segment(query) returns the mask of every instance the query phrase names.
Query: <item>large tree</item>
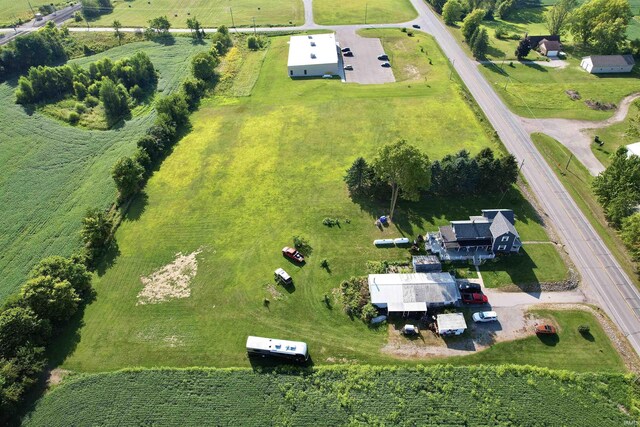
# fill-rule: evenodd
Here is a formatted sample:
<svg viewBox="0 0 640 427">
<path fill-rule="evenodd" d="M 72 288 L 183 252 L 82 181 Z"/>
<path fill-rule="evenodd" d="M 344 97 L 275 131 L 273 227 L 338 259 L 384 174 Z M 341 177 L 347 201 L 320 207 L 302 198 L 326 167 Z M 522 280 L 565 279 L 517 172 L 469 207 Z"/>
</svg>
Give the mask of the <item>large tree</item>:
<svg viewBox="0 0 640 427">
<path fill-rule="evenodd" d="M 114 28 L 115 36 L 118 40 L 119 46 L 121 42 L 122 33 L 121 35 L 120 31 L 121 27 L 122 29 L 122 25 L 120 21 L 118 20 L 114 20 L 112 24 L 113 28 Z"/>
<path fill-rule="evenodd" d="M 475 58 L 481 58 L 485 56 L 487 52 L 489 45 L 489 38 L 487 30 L 484 28 L 477 28 L 477 34 L 473 39 L 473 41 L 470 47 Z"/>
<path fill-rule="evenodd" d="M 593 188 L 598 200 L 603 207 L 608 220 L 619 227 L 623 219 L 632 214 L 635 208 L 640 202 L 640 157 L 636 156 L 627 156 L 627 149 L 624 147 L 620 147 L 613 156 L 613 161 L 607 169 L 596 177 L 593 182 Z"/>
<path fill-rule="evenodd" d="M 602 53 L 615 53 L 626 40 L 626 29 L 633 16 L 630 5 L 628 0 L 590 0 L 579 7 L 574 11 L 571 17 L 570 30 L 572 35 L 584 45 L 593 45 Z"/>
<path fill-rule="evenodd" d="M 50 334 L 50 323 L 38 317 L 32 309 L 18 306 L 9 308 L 0 312 L 0 359 L 14 357 L 19 348 L 28 343 L 35 345 L 42 345 Z"/>
<path fill-rule="evenodd" d="M 105 110 L 107 121 L 111 124 L 115 123 L 116 121 L 130 112 L 128 102 L 129 98 L 126 90 L 122 84 L 116 85 L 110 78 L 106 77 L 101 80 L 99 95 Z"/>
<path fill-rule="evenodd" d="M 140 191 L 144 178 L 145 168 L 130 157 L 121 157 L 115 164 L 112 169 L 112 175 L 119 193 L 119 200 L 122 202 Z"/>
<path fill-rule="evenodd" d="M 350 168 L 346 172 L 344 179 L 350 194 L 353 196 L 361 196 L 366 194 L 371 185 L 374 174 L 373 170 L 363 157 L 360 157 L 355 160 Z"/>
<path fill-rule="evenodd" d="M 461 30 L 466 42 L 469 42 L 472 36 L 476 30 L 480 25 L 485 16 L 486 11 L 482 9 L 475 9 L 468 15 L 464 18 Z"/>
<path fill-rule="evenodd" d="M 459 20 L 461 16 L 463 11 L 463 7 L 461 3 L 457 0 L 448 0 L 444 6 L 442 10 L 442 15 L 444 20 L 447 25 L 452 25 Z"/>
<path fill-rule="evenodd" d="M 149 25 L 149 29 L 150 29 L 156 33 L 159 33 L 164 35 L 168 34 L 171 27 L 171 24 L 166 16 L 157 17 L 148 21 Z"/>
<path fill-rule="evenodd" d="M 86 214 L 82 222 L 81 236 L 84 242 L 87 253 L 91 260 L 92 261 L 106 248 L 109 242 L 113 223 L 104 212 L 99 209 L 90 209 Z"/>
<path fill-rule="evenodd" d="M 399 142 L 387 144 L 380 148 L 378 154 L 373 163 L 373 167 L 376 174 L 390 185 L 392 190 L 389 218 L 393 218 L 396 204 L 400 193 L 404 199 L 417 201 L 419 198 L 420 190 L 429 188 L 431 180 L 430 162 L 428 156 L 404 140 L 397 141 Z"/>
<path fill-rule="evenodd" d="M 571 14 L 578 4 L 578 0 L 559 0 L 557 3 L 545 12 L 545 21 L 549 34 L 554 35 L 560 35 L 564 33 L 565 27 L 569 20 Z"/>
<path fill-rule="evenodd" d="M 215 68 L 218 64 L 218 58 L 208 52 L 200 52 L 194 56 L 191 63 L 192 71 L 193 76 L 197 78 L 206 82 L 213 80 L 215 73 Z"/>
<path fill-rule="evenodd" d="M 67 280 L 59 281 L 49 276 L 40 276 L 26 282 L 21 289 L 20 297 L 25 306 L 34 311 L 40 318 L 49 320 L 53 323 L 61 323 L 69 319 L 76 312 L 80 299 L 70 283 Z"/>
<path fill-rule="evenodd" d="M 61 256 L 51 256 L 41 260 L 33 269 L 30 274 L 30 278 L 35 278 L 39 276 L 49 276 L 60 281 L 68 280 L 78 295 L 82 297 L 88 295 L 91 291 L 91 275 L 82 261 L 80 257 L 74 256 L 70 258 L 65 258 Z"/>
<path fill-rule="evenodd" d="M 622 225 L 621 237 L 629 249 L 635 261 L 640 261 L 640 213 L 636 213 L 623 220 Z"/>
</svg>

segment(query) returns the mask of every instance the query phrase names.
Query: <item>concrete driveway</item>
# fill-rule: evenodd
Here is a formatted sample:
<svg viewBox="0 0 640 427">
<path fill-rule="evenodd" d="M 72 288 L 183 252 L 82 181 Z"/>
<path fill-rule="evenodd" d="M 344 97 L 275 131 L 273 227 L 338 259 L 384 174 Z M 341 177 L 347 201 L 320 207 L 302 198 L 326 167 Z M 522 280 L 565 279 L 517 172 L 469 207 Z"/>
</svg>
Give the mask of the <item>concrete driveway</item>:
<svg viewBox="0 0 640 427">
<path fill-rule="evenodd" d="M 375 38 L 366 38 L 358 36 L 354 29 L 340 29 L 336 31 L 337 39 L 341 47 L 349 47 L 354 54 L 354 57 L 343 57 L 343 63 L 346 65 L 352 65 L 354 69 L 345 71 L 345 81 L 363 84 L 379 84 L 395 82 L 395 78 L 391 68 L 385 68 L 381 66 L 382 62 L 376 58 L 385 52 L 379 39 Z"/>
</svg>

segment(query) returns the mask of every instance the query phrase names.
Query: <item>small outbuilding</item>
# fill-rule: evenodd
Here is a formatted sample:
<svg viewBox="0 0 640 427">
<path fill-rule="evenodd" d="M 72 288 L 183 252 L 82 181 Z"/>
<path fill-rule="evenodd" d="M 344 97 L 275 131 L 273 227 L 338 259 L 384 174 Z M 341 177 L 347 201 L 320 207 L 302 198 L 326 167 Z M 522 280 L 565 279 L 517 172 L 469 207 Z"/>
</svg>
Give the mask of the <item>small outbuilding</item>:
<svg viewBox="0 0 640 427">
<path fill-rule="evenodd" d="M 412 256 L 412 264 L 415 272 L 417 273 L 421 272 L 425 273 L 430 272 L 441 272 L 442 268 L 441 262 L 437 256 L 433 255 L 426 256 Z"/>
<path fill-rule="evenodd" d="M 619 73 L 630 73 L 635 65 L 635 62 L 632 55 L 594 55 L 592 56 L 584 57 L 581 62 L 580 66 L 588 72 L 592 74 Z"/>
<path fill-rule="evenodd" d="M 629 157 L 633 155 L 640 157 L 640 142 L 635 142 L 637 143 L 630 144 L 626 146 L 627 150 L 628 150 L 627 155 Z"/>
<path fill-rule="evenodd" d="M 544 39 L 538 44 L 538 49 L 541 54 L 548 57 L 554 57 L 558 56 L 561 50 L 562 46 L 560 42 L 558 41 Z"/>
<path fill-rule="evenodd" d="M 368 281 L 371 303 L 382 309 L 387 309 L 388 313 L 396 312 L 405 314 L 412 313 L 426 313 L 429 307 L 440 307 L 456 305 L 461 296 L 455 278 L 449 273 L 413 273 L 411 274 L 372 274 L 368 276 Z"/>
<path fill-rule="evenodd" d="M 448 314 L 440 314 L 436 316 L 437 331 L 439 335 L 461 335 L 465 331 L 467 327 L 465 319 L 463 313 L 452 313 Z"/>
<path fill-rule="evenodd" d="M 329 34 L 319 34 L 300 36 L 292 36 L 289 42 L 288 73 L 290 77 L 303 77 L 333 75 L 339 75 L 339 64 L 338 47 L 336 43 L 335 33 Z"/>
</svg>

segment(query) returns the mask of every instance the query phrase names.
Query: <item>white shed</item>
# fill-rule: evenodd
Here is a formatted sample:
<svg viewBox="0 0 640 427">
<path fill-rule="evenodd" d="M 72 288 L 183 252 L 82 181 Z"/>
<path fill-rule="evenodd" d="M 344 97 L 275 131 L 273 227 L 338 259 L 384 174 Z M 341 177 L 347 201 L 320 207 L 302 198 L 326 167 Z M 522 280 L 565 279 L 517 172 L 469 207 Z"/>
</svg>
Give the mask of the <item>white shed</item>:
<svg viewBox="0 0 640 427">
<path fill-rule="evenodd" d="M 619 73 L 630 73 L 635 65 L 635 62 L 632 55 L 598 55 L 596 56 L 589 56 L 582 59 L 580 66 L 588 72 L 592 74 Z"/>
<path fill-rule="evenodd" d="M 629 157 L 633 155 L 640 157 L 640 142 L 635 142 L 637 143 L 630 144 L 626 146 L 627 150 L 628 150 L 627 155 Z"/>
<path fill-rule="evenodd" d="M 339 64 L 338 47 L 336 43 L 335 34 L 323 34 L 299 36 L 291 36 L 289 43 L 288 72 L 290 77 L 320 76 L 327 75 L 335 75 L 339 74 Z"/>
<path fill-rule="evenodd" d="M 463 313 L 452 313 L 448 314 L 441 314 L 437 315 L 436 319 L 438 331 L 438 334 L 443 335 L 458 335 L 463 334 L 467 327 L 465 319 Z"/>
</svg>

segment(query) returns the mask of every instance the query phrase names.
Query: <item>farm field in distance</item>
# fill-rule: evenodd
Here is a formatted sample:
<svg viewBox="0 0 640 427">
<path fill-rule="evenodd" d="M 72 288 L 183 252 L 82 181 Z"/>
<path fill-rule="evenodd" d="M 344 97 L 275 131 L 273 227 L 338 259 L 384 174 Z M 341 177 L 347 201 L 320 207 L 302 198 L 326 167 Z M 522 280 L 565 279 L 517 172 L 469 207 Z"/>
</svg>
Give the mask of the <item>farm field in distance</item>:
<svg viewBox="0 0 640 427">
<path fill-rule="evenodd" d="M 417 13 L 411 4 L 409 0 L 354 0 L 347 2 L 336 0 L 313 0 L 314 19 L 317 24 L 326 25 L 361 24 L 390 23 L 400 23 L 409 21 L 417 17 Z"/>
<path fill-rule="evenodd" d="M 355 361 L 377 363 L 395 360 L 378 352 L 386 338 L 386 330 L 370 329 L 359 320 L 350 321 L 333 297 L 332 290 L 350 276 L 365 275 L 367 260 L 407 259 L 406 249 L 376 249 L 371 242 L 378 237 L 411 237 L 498 203 L 502 195 L 448 199 L 427 197 L 417 204 L 400 201 L 394 224 L 382 232 L 373 225 L 374 218 L 388 212 L 388 201 L 352 203 L 341 177 L 357 156 L 372 159 L 380 145 L 403 137 L 436 159 L 465 148 L 474 154 L 484 147 L 501 148 L 491 141 L 461 96 L 457 82 L 449 81 L 446 61 L 431 38 L 423 36 L 409 48 L 428 51 L 432 66 L 424 54 L 416 67 L 429 73 L 428 83 L 418 76 L 415 81 L 375 86 L 355 85 L 320 79 L 290 80 L 285 71 L 288 37 L 273 37 L 263 63 L 256 54 L 244 62 L 251 70 L 239 69 L 238 77 L 261 72 L 250 96 L 236 97 L 223 93 L 204 100 L 199 110 L 191 116 L 192 129 L 155 173 L 117 232 L 118 253 L 109 269 L 94 281 L 98 299 L 86 309 L 79 335 L 67 337 L 66 347 L 75 349 L 62 366 L 73 371 L 113 370 L 128 366 L 246 366 L 245 339 L 249 334 L 309 341 L 315 364 Z M 137 305 L 143 278 L 174 262 L 178 252 L 196 259 L 190 297 L 157 304 Z M 513 208 L 519 217 L 516 226 L 524 240 L 549 240 L 533 210 L 518 191 L 512 190 L 504 197 L 501 207 Z M 291 246 L 294 234 L 306 237 L 312 250 L 303 268 L 287 262 L 280 253 L 283 246 Z M 295 288 L 287 290 L 273 284 L 273 270 L 282 266 L 293 276 Z M 547 263 L 560 259 L 557 251 L 533 258 L 533 275 L 546 274 Z M 328 228 L 321 223 L 325 217 L 340 218 L 341 226 Z M 467 124 L 463 129 L 445 118 L 455 116 Z M 320 268 L 320 260 L 327 258 L 329 269 Z M 398 37 L 407 37 L 397 29 Z"/>
<path fill-rule="evenodd" d="M 197 18 L 202 26 L 210 28 L 222 25 L 244 27 L 250 27 L 254 25 L 254 17 L 256 26 L 271 26 L 300 25 L 304 23 L 304 13 L 302 0 L 261 1 L 255 0 L 154 0 L 150 1 L 137 0 L 133 1 L 121 1 L 113 2 L 113 11 L 89 20 L 89 25 L 96 27 L 104 26 L 110 27 L 114 20 L 119 20 L 123 26 L 146 27 L 150 19 L 161 16 L 167 16 L 173 28 L 187 28 L 186 21 L 190 18 Z M 80 26 L 87 26 L 85 22 L 74 23 L 70 20 L 69 25 Z"/>
<path fill-rule="evenodd" d="M 134 151 L 136 141 L 153 122 L 155 115 L 151 108 L 141 108 L 134 117 L 119 128 L 107 131 L 89 131 L 67 125 L 36 111 L 29 115 L 20 105 L 15 104 L 15 81 L 0 83 L 0 126 L 3 130 L 3 136 L 0 140 L 0 164 L 3 170 L 0 182 L 0 256 L 0 301 L 17 290 L 34 264 L 44 257 L 53 254 L 67 256 L 80 248 L 80 224 L 86 210 L 95 207 L 106 207 L 115 200 L 116 191 L 111 176 L 111 168 L 117 159 Z M 74 60 L 78 64 L 88 64 L 108 54 L 113 60 L 132 55 L 139 50 L 145 51 L 160 74 L 158 91 L 166 94 L 175 89 L 188 71 L 183 65 L 192 55 L 207 46 L 194 45 L 188 38 L 176 38 L 175 44 L 167 46 L 151 42 L 146 42 L 124 45 L 102 54 Z"/>
<path fill-rule="evenodd" d="M 60 2 L 48 0 L 28 0 L 30 2 L 23 1 L 0 0 L 0 27 L 9 27 L 20 19 L 27 21 L 33 19 L 34 16 L 29 7 L 29 2 L 36 13 L 39 7 L 41 6 L 53 4 L 60 8 L 65 7 L 65 2 Z"/>
<path fill-rule="evenodd" d="M 70 378 L 45 396 L 23 424 L 28 427 L 73 425 L 78 419 L 89 425 L 156 424 L 203 425 L 214 419 L 218 425 L 235 425 L 238 419 L 245 425 L 313 425 L 324 426 L 347 425 L 527 425 L 556 425 L 560 419 L 564 425 L 592 425 L 607 426 L 633 424 L 637 410 L 637 386 L 631 377 L 618 374 L 582 374 L 514 366 L 454 368 L 450 366 L 403 368 L 360 366 L 335 366 L 306 371 L 281 369 L 272 373 L 241 369 L 129 370 Z"/>
</svg>

